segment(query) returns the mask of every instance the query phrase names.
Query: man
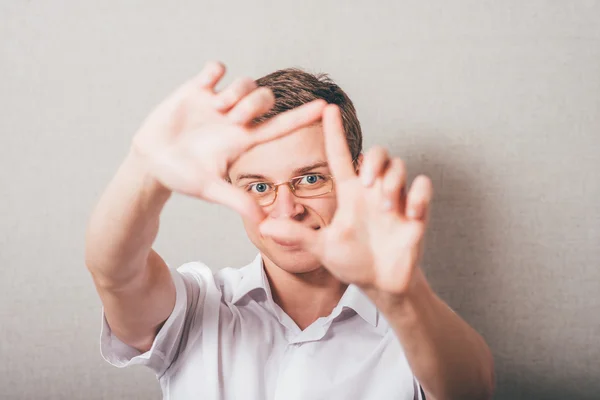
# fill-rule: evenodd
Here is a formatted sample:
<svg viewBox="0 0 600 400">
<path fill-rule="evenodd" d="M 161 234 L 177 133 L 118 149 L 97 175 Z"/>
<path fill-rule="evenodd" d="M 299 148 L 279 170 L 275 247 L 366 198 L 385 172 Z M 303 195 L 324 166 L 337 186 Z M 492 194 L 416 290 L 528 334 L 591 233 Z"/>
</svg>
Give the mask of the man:
<svg viewBox="0 0 600 400">
<path fill-rule="evenodd" d="M 134 137 L 131 151 L 101 198 L 90 219 L 86 240 L 86 261 L 104 306 L 102 356 L 117 367 L 141 363 L 155 370 L 166 399 L 421 399 L 490 399 L 494 379 L 492 357 L 484 340 L 431 291 L 419 264 L 432 190 L 430 180 L 420 175 L 406 192 L 404 163 L 377 146 L 362 156 L 360 125 L 349 97 L 332 81 L 297 70 L 281 70 L 258 80 L 238 79 L 220 93 L 214 89 L 225 72 L 220 63 L 209 63 L 197 77 L 182 86 L 151 113 Z M 194 262 L 171 271 L 152 247 L 158 231 L 160 213 L 173 191 L 228 206 L 241 214 L 247 234 L 260 252 L 254 261 L 242 269 L 227 268 L 213 274 L 207 266 Z"/>
</svg>

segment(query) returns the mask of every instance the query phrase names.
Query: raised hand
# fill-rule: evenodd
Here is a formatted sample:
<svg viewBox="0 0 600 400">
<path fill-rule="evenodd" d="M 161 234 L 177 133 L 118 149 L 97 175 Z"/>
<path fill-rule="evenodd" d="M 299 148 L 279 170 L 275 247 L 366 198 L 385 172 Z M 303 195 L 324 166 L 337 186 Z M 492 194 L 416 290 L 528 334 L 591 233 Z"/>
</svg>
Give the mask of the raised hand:
<svg viewBox="0 0 600 400">
<path fill-rule="evenodd" d="M 424 176 L 417 177 L 407 195 L 404 190 L 406 175 L 404 165 L 400 159 L 390 159 L 383 148 L 375 148 L 366 155 L 361 166 L 360 177 L 356 174 L 345 137 L 339 110 L 336 106 L 330 105 L 324 110 L 323 125 L 328 163 L 334 177 L 337 202 L 337 209 L 331 224 L 323 229 L 316 231 L 291 220 L 267 219 L 259 226 L 262 234 L 290 242 L 295 242 L 318 257 L 325 267 L 343 282 L 356 284 L 363 289 L 387 294 L 400 296 L 408 291 L 416 276 L 424 237 L 432 188 L 430 180 Z"/>
<path fill-rule="evenodd" d="M 209 201 L 223 204 L 257 221 L 263 220 L 264 213 L 254 200 L 241 190 L 230 185 L 225 180 L 228 168 L 243 152 L 257 145 L 285 135 L 320 119 L 325 101 L 315 101 L 281 114 L 259 125 L 253 126 L 252 120 L 270 110 L 274 103 L 274 97 L 269 88 L 259 88 L 251 78 L 238 79 L 220 93 L 216 93 L 215 87 L 224 75 L 225 69 L 222 64 L 213 62 L 207 64 L 199 74 L 176 90 L 149 115 L 133 139 L 132 151 L 143 157 L 153 178 L 167 189 Z"/>
</svg>

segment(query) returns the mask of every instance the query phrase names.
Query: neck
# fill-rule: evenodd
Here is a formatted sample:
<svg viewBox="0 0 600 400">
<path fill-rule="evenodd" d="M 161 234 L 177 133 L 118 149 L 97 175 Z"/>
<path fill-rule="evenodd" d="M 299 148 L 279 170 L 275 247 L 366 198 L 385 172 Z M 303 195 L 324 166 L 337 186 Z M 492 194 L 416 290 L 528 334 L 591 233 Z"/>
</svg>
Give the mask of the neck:
<svg viewBox="0 0 600 400">
<path fill-rule="evenodd" d="M 267 258 L 263 256 L 265 270 L 269 283 L 274 302 L 303 330 L 320 317 L 328 316 L 339 302 L 348 285 L 341 282 L 322 266 L 309 272 L 301 273 L 290 273 L 277 266 Z"/>
</svg>

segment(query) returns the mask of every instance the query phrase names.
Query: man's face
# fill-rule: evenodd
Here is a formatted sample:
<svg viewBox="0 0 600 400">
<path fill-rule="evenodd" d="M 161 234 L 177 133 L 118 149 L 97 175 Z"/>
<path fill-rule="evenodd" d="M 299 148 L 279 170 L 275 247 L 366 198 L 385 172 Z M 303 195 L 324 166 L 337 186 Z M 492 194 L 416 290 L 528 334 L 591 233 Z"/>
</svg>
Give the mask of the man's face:
<svg viewBox="0 0 600 400">
<path fill-rule="evenodd" d="M 250 184 L 265 182 L 277 184 L 298 176 L 313 173 L 328 175 L 331 173 L 327 164 L 322 127 L 321 123 L 300 129 L 280 139 L 257 146 L 242 155 L 229 169 L 229 176 L 233 185 L 239 187 Z M 263 207 L 268 218 L 288 219 L 297 221 L 312 229 L 320 229 L 329 224 L 334 216 L 336 206 L 335 191 L 315 198 L 298 198 L 291 192 L 290 187 L 284 184 L 279 186 L 276 198 L 273 204 Z M 244 225 L 249 238 L 262 254 L 279 267 L 291 273 L 302 273 L 311 271 L 320 267 L 318 260 L 309 253 L 284 242 L 279 242 L 269 237 L 262 236 L 258 229 L 258 225 L 244 218 Z"/>
</svg>

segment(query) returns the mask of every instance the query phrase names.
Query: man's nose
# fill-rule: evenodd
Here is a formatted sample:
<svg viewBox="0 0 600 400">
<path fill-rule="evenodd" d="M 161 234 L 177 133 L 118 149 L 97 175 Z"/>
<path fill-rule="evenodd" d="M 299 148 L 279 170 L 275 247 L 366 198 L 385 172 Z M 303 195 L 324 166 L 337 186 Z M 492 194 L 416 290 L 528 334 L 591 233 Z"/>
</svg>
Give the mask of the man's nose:
<svg viewBox="0 0 600 400">
<path fill-rule="evenodd" d="M 304 212 L 304 206 L 297 201 L 298 199 L 292 192 L 289 186 L 284 184 L 278 187 L 278 193 L 269 215 L 273 218 L 291 218 L 298 219 Z"/>
</svg>

